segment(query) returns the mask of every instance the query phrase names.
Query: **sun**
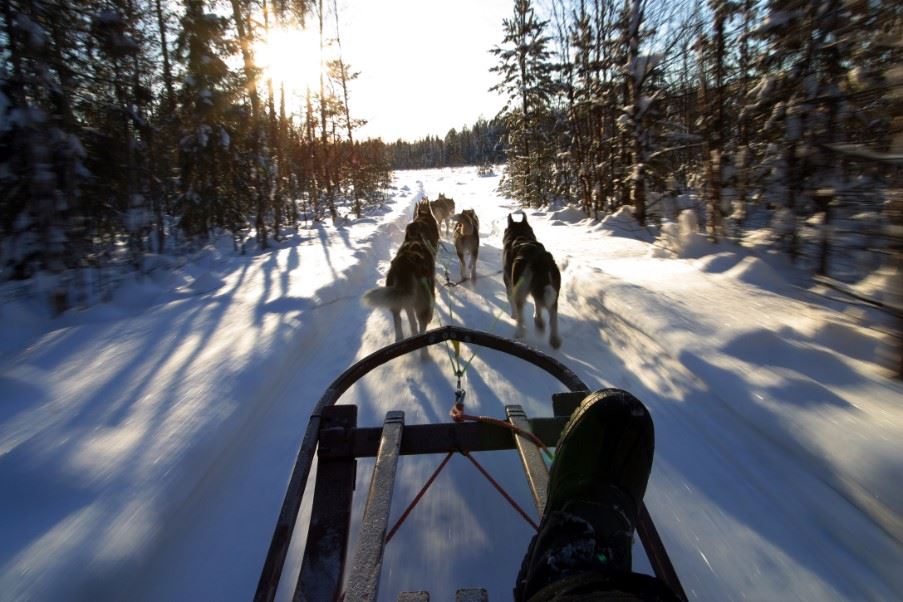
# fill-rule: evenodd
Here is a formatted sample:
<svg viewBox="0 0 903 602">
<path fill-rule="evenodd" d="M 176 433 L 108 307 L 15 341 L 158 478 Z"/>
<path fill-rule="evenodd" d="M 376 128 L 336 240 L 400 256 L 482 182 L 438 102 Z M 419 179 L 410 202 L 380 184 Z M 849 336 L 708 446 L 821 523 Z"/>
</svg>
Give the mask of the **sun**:
<svg viewBox="0 0 903 602">
<path fill-rule="evenodd" d="M 320 57 L 319 40 L 317 32 L 296 28 L 273 28 L 266 36 L 255 45 L 255 62 L 260 69 L 263 80 L 271 78 L 277 90 L 283 84 L 287 95 L 303 96 L 309 88 L 312 93 L 319 91 Z"/>
</svg>

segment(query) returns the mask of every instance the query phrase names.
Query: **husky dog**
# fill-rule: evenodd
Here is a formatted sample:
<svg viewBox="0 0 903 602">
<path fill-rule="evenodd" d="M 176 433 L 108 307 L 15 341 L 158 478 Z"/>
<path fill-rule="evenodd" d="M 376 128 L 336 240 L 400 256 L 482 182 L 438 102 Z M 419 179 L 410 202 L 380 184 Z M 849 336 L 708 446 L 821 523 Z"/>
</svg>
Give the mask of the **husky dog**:
<svg viewBox="0 0 903 602">
<path fill-rule="evenodd" d="M 404 338 L 401 320 L 401 311 L 406 310 L 412 335 L 424 332 L 432 318 L 433 312 L 435 288 L 435 258 L 439 237 L 439 230 L 430 208 L 430 202 L 425 197 L 415 205 L 413 221 L 406 227 L 404 241 L 390 264 L 385 286 L 369 290 L 364 295 L 364 302 L 371 307 L 386 307 L 392 312 L 397 343 Z"/>
<path fill-rule="evenodd" d="M 453 218 L 455 210 L 455 203 L 453 199 L 445 197 L 441 192 L 436 200 L 430 202 L 430 207 L 439 226 L 445 223 L 446 237 L 449 233 L 449 230 L 452 225 Z"/>
<path fill-rule="evenodd" d="M 404 242 L 417 241 L 422 242 L 435 251 L 435 245 L 437 241 L 437 229 L 434 224 L 431 224 L 425 220 L 414 220 L 406 226 Z"/>
<path fill-rule="evenodd" d="M 404 338 L 401 319 L 401 311 L 406 310 L 410 326 L 411 335 L 423 333 L 431 320 L 433 314 L 435 283 L 435 252 L 423 240 L 406 240 L 400 247 L 392 261 L 386 279 L 385 286 L 372 289 L 364 293 L 364 302 L 371 307 L 386 307 L 392 312 L 395 330 L 395 341 L 400 341 Z"/>
<path fill-rule="evenodd" d="M 514 221 L 512 214 L 508 215 L 508 224 L 503 236 L 503 277 L 511 309 L 511 313 L 517 324 L 515 338 L 522 338 L 525 333 L 523 313 L 523 307 L 528 294 L 532 295 L 535 308 L 534 324 L 538 330 L 544 330 L 544 324 L 541 311 L 544 307 L 549 312 L 550 334 L 550 343 L 553 348 L 560 348 L 561 340 L 558 334 L 558 318 L 557 313 L 561 279 L 559 270 L 551 254 L 538 242 L 525 214 L 519 212 L 523 218 L 518 222 Z"/>
<path fill-rule="evenodd" d="M 466 280 L 465 259 L 465 253 L 470 255 L 470 280 L 476 280 L 476 266 L 479 249 L 479 220 L 473 209 L 467 209 L 453 216 L 456 221 L 454 229 L 454 241 L 455 249 L 460 261 L 461 280 Z"/>
<path fill-rule="evenodd" d="M 407 241 L 409 235 L 413 236 L 417 236 L 432 248 L 434 256 L 438 247 L 439 237 L 439 227 L 431 209 L 431 203 L 425 196 L 424 198 L 416 203 L 412 222 L 406 229 L 406 235 L 405 240 Z"/>
</svg>

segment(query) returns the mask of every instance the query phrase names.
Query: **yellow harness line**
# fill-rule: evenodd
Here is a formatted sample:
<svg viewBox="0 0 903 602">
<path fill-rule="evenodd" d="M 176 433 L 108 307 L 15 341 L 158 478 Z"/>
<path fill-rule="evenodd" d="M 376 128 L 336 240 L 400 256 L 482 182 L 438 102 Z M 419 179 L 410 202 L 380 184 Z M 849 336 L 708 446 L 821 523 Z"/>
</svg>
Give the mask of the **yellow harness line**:
<svg viewBox="0 0 903 602">
<path fill-rule="evenodd" d="M 551 464 L 554 460 L 554 453 L 532 433 L 523 430 L 506 421 L 484 416 L 472 416 L 464 414 L 463 407 L 466 394 L 461 382 L 476 355 L 476 351 L 472 349 L 470 357 L 466 361 L 462 367 L 461 362 L 461 344 L 459 340 L 445 340 L 446 348 L 453 371 L 456 378 L 455 403 L 450 414 L 455 421 L 466 420 L 486 423 L 504 427 L 528 439 L 538 447 L 547 461 Z M 495 316 L 488 332 L 493 332 L 502 312 L 498 308 L 494 312 Z M 448 304 L 448 313 L 453 318 L 452 306 Z M 440 324 L 444 326 L 441 317 L 438 317 Z"/>
</svg>

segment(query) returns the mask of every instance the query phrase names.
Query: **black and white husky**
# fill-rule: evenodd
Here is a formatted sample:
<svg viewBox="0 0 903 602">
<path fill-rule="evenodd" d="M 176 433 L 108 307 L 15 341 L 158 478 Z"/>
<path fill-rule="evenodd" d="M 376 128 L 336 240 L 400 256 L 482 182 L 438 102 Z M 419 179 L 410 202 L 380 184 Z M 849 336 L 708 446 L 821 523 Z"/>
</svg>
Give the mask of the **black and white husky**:
<svg viewBox="0 0 903 602">
<path fill-rule="evenodd" d="M 467 278 L 465 263 L 465 255 L 469 255 L 470 263 L 470 280 L 476 280 L 476 266 L 479 250 L 479 220 L 474 210 L 467 209 L 453 216 L 456 221 L 454 229 L 454 246 L 460 262 L 461 281 Z"/>
<path fill-rule="evenodd" d="M 528 294 L 533 297 L 535 309 L 534 323 L 538 330 L 543 330 L 545 326 L 541 312 L 544 307 L 548 311 L 550 328 L 550 343 L 553 348 L 560 348 L 561 340 L 558 333 L 558 300 L 561 283 L 561 276 L 553 257 L 537 239 L 523 212 L 518 212 L 521 217 L 520 221 L 514 221 L 513 214 L 508 214 L 508 224 L 503 236 L 503 276 L 512 316 L 517 322 L 515 338 L 522 338 L 525 333 L 523 313 L 524 305 Z"/>
</svg>

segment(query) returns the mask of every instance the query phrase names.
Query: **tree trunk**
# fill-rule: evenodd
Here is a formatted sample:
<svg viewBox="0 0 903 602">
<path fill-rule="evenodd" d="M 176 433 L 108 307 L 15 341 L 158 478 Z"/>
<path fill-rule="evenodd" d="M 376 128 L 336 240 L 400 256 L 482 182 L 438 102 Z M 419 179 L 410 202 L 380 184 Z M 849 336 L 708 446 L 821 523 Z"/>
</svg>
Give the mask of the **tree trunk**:
<svg viewBox="0 0 903 602">
<path fill-rule="evenodd" d="M 336 25 L 336 41 L 339 51 L 340 82 L 342 87 L 344 115 L 348 139 L 350 146 L 350 151 L 351 173 L 354 199 L 353 208 L 356 217 L 360 218 L 362 210 L 360 198 L 358 164 L 358 159 L 353 137 L 353 130 L 350 115 L 349 98 L 347 86 L 347 77 L 345 65 L 342 54 L 341 38 L 339 28 L 337 0 L 333 0 L 334 14 Z"/>
<path fill-rule="evenodd" d="M 242 10 L 241 0 L 231 0 L 233 20 L 238 36 L 243 62 L 249 97 L 251 103 L 253 124 L 252 129 L 252 160 L 255 164 L 254 174 L 256 199 L 256 214 L 255 225 L 257 232 L 258 244 L 261 249 L 269 248 L 265 221 L 266 205 L 266 198 L 261 189 L 261 179 L 259 173 L 259 169 L 256 165 L 260 160 L 262 142 L 260 102 L 257 90 L 253 54 L 251 48 L 251 35 L 250 24 L 246 22 Z"/>
<path fill-rule="evenodd" d="M 161 0 L 155 0 L 155 9 L 158 25 L 160 37 L 160 45 L 162 58 L 164 86 L 166 93 L 166 104 L 171 103 L 174 96 L 174 92 L 172 76 L 167 39 L 167 29 L 164 15 Z"/>
</svg>

